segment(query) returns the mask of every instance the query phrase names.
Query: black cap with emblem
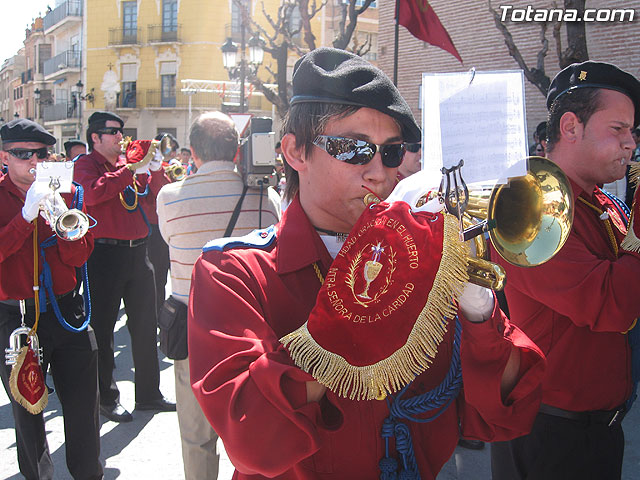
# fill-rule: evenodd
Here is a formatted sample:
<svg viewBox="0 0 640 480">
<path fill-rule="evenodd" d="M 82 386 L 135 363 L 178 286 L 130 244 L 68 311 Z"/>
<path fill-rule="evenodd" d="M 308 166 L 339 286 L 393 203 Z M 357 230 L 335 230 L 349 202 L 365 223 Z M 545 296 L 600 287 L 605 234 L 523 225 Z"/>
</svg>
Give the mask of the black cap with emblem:
<svg viewBox="0 0 640 480">
<path fill-rule="evenodd" d="M 3 125 L 0 129 L 0 136 L 4 145 L 17 142 L 38 142 L 47 145 L 54 145 L 57 139 L 52 135 L 43 127 L 39 124 L 33 121 L 26 119 L 15 119 Z"/>
<path fill-rule="evenodd" d="M 559 97 L 573 90 L 580 88 L 600 88 L 618 91 L 630 97 L 634 104 L 635 110 L 634 126 L 640 124 L 640 82 L 632 75 L 611 64 L 603 62 L 587 61 L 570 65 L 558 73 L 552 81 L 547 94 L 547 107 L 550 111 L 554 101 Z"/>
<path fill-rule="evenodd" d="M 396 87 L 382 71 L 359 56 L 343 50 L 323 47 L 314 50 L 301 57 L 295 64 L 292 78 L 293 94 L 290 104 L 307 103 L 329 103 L 351 105 L 375 109 L 395 119 L 400 125 L 405 142 L 416 143 L 421 141 L 421 131 L 414 118 L 410 108 Z"/>
</svg>

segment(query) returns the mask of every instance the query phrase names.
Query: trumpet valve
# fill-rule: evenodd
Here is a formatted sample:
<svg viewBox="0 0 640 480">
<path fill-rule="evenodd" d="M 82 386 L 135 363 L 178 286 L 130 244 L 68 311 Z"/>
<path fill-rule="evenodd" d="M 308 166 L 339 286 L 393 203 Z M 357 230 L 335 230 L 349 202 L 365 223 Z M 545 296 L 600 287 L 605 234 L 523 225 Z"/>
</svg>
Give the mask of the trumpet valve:
<svg viewBox="0 0 640 480">
<path fill-rule="evenodd" d="M 29 343 L 36 354 L 39 364 L 43 363 L 42 362 L 43 349 L 39 346 L 39 342 L 36 332 L 30 334 L 32 328 L 24 326 L 21 326 L 12 332 L 9 339 L 9 347 L 5 349 L 5 361 L 6 365 L 11 366 L 15 364 L 22 348 L 21 341 L 22 336 L 26 336 L 26 342 Z"/>
</svg>

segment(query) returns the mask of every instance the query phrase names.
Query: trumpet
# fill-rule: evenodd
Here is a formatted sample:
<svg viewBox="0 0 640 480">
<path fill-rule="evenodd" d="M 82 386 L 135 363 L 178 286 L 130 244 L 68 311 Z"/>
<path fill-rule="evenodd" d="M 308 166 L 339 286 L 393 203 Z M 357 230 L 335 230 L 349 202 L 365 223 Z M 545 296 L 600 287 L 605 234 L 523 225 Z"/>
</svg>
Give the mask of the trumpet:
<svg viewBox="0 0 640 480">
<path fill-rule="evenodd" d="M 73 241 L 82 238 L 87 232 L 89 228 L 89 220 L 87 215 L 79 209 L 68 209 L 63 199 L 58 191 L 60 184 L 59 179 L 51 177 L 49 185 L 53 193 L 41 202 L 40 207 L 43 216 L 59 238 L 68 241 Z"/>
<path fill-rule="evenodd" d="M 163 168 L 166 174 L 170 179 L 170 180 L 174 182 L 183 180 L 186 176 L 186 170 L 184 166 L 180 163 L 175 163 L 167 165 Z"/>
<path fill-rule="evenodd" d="M 476 258 L 470 258 L 468 272 L 471 283 L 501 291 L 506 279 L 502 267 L 486 260 L 488 254 L 482 233 L 487 233 L 492 244 L 498 254 L 509 263 L 521 267 L 531 267 L 543 264 L 557 254 L 568 238 L 573 222 L 574 201 L 570 182 L 560 168 L 551 161 L 542 157 L 529 157 L 527 175 L 512 178 L 505 184 L 494 186 L 491 190 L 485 189 L 469 192 L 463 222 L 466 227 L 463 233 L 464 240 L 474 239 Z"/>
</svg>

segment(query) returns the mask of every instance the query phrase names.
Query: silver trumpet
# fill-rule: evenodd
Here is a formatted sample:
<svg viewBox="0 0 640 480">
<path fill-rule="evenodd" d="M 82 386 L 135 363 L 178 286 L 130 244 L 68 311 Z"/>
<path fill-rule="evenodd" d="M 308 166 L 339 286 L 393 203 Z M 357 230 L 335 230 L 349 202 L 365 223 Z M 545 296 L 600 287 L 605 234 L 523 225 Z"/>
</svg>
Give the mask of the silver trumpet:
<svg viewBox="0 0 640 480">
<path fill-rule="evenodd" d="M 14 330 L 11 334 L 9 340 L 9 347 L 5 349 L 5 361 L 6 365 L 11 366 L 15 365 L 23 344 L 21 340 L 22 335 L 26 337 L 24 345 L 28 343 L 36 354 L 39 364 L 42 364 L 43 349 L 39 345 L 38 335 L 35 332 L 31 333 L 31 328 L 25 325 L 24 318 L 26 311 L 24 300 L 20 300 L 20 307 L 22 318 L 22 322 L 21 326 Z"/>
<path fill-rule="evenodd" d="M 26 326 L 21 326 L 14 330 L 11 334 L 9 341 L 9 347 L 5 349 L 5 361 L 6 365 L 11 366 L 15 364 L 18 356 L 22 347 L 21 337 L 24 336 L 28 339 L 28 342 L 38 358 L 38 363 L 41 364 L 43 351 L 39 344 L 38 336 L 34 333 L 30 335 L 31 328 Z"/>
<path fill-rule="evenodd" d="M 76 209 L 68 209 L 58 190 L 60 186 L 59 178 L 51 177 L 49 185 L 53 193 L 51 196 L 45 198 L 41 203 L 40 208 L 43 216 L 59 238 L 68 241 L 73 241 L 82 238 L 87 232 L 89 228 L 89 220 L 86 214 L 80 210 Z"/>
</svg>

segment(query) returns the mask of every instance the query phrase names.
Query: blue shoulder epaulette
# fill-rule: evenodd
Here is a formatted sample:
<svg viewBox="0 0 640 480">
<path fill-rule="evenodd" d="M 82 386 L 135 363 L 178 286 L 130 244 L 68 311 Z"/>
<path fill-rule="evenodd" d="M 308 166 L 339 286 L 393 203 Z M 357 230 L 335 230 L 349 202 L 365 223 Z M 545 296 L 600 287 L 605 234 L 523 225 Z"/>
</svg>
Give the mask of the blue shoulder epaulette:
<svg viewBox="0 0 640 480">
<path fill-rule="evenodd" d="M 217 251 L 224 251 L 235 248 L 242 247 L 265 248 L 269 247 L 276 238 L 276 232 L 275 225 L 272 225 L 265 229 L 257 229 L 244 236 L 238 237 L 225 237 L 212 240 L 205 244 L 203 248 L 203 252 L 207 252 L 212 250 Z"/>
</svg>

